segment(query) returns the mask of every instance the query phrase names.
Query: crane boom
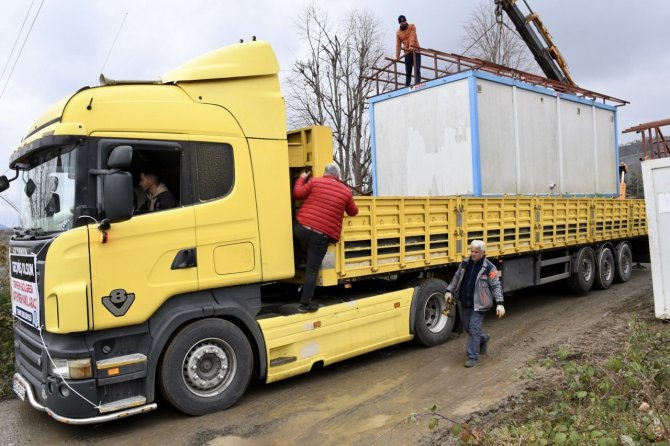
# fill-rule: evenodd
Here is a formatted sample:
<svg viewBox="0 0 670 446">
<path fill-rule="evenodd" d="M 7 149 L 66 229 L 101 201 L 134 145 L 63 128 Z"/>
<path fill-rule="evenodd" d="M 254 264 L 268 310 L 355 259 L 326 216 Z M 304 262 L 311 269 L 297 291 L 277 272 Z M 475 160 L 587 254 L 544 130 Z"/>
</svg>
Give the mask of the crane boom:
<svg viewBox="0 0 670 446">
<path fill-rule="evenodd" d="M 556 46 L 553 42 L 549 33 L 537 14 L 533 12 L 525 1 L 524 2 L 528 8 L 530 14 L 526 16 L 516 4 L 516 0 L 495 0 L 496 8 L 496 15 L 501 15 L 501 10 L 505 11 L 508 16 L 515 26 L 518 32 L 532 53 L 547 78 L 568 84 L 573 86 L 577 86 L 570 74 L 564 58 Z"/>
</svg>

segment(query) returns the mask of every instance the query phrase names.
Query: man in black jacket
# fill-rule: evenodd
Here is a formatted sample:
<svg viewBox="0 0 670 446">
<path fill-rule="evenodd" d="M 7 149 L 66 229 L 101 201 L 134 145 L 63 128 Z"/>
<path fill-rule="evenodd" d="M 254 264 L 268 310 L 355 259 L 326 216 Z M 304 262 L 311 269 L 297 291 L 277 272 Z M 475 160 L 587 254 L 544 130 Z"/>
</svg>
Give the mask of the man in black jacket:
<svg viewBox="0 0 670 446">
<path fill-rule="evenodd" d="M 498 277 L 498 271 L 494 264 L 485 257 L 485 243 L 481 240 L 475 240 L 470 244 L 471 255 L 461 263 L 456 273 L 447 288 L 446 298 L 451 301 L 454 297 L 453 293 L 458 302 L 461 321 L 467 336 L 467 352 L 468 358 L 464 367 L 471 367 L 475 366 L 480 353 L 486 353 L 489 340 L 489 336 L 483 332 L 482 326 L 485 313 L 496 304 L 496 313 L 499 318 L 503 317 L 505 313 L 502 287 Z"/>
<path fill-rule="evenodd" d="M 163 183 L 161 183 L 158 173 L 152 169 L 146 168 L 141 171 L 139 185 L 142 190 L 146 193 L 147 199 L 140 209 L 148 212 L 163 210 L 173 208 L 177 206 L 177 202 L 172 194 Z"/>
</svg>

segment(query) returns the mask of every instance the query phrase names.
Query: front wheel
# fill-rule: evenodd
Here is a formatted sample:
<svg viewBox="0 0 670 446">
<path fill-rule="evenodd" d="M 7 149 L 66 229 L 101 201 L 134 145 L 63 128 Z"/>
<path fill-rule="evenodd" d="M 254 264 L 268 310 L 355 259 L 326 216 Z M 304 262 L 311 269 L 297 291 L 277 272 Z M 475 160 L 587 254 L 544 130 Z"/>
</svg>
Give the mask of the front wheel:
<svg viewBox="0 0 670 446">
<path fill-rule="evenodd" d="M 218 319 L 205 319 L 193 323 L 183 328 L 172 340 L 166 350 L 161 363 L 160 374 L 160 381 L 162 393 L 169 403 L 179 410 L 190 415 L 200 415 L 228 408 L 239 400 L 248 386 L 252 371 L 252 352 L 250 344 L 243 332 L 229 321 Z"/>
<path fill-rule="evenodd" d="M 415 289 L 413 300 L 415 304 L 414 323 L 415 341 L 424 346 L 434 346 L 445 342 L 453 328 L 455 321 L 456 311 L 453 303 L 450 303 L 448 308 L 445 298 L 445 294 L 447 285 L 444 281 L 437 279 L 432 278 L 422 280 Z"/>
</svg>

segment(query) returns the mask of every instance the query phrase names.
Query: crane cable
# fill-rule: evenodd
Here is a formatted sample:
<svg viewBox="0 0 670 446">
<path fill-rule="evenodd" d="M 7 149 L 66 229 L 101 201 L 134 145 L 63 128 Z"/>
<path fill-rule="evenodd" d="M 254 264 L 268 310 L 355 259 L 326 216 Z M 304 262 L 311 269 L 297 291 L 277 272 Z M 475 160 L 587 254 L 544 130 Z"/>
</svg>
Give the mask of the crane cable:
<svg viewBox="0 0 670 446">
<path fill-rule="evenodd" d="M 16 58 L 9 74 L 6 80 L 3 88 L 0 94 L 0 100 L 1 100 L 5 92 L 10 80 L 16 66 L 21 56 L 23 50 L 32 30 L 37 18 L 38 17 L 45 0 L 42 0 L 33 19 L 26 35 L 20 48 Z"/>
</svg>

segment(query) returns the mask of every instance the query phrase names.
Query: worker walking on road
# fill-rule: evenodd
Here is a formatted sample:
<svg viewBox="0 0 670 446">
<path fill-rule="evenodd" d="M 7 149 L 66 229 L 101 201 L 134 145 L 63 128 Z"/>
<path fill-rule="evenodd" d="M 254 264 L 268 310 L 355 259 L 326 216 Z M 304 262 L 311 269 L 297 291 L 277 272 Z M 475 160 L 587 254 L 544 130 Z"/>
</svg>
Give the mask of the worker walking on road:
<svg viewBox="0 0 670 446">
<path fill-rule="evenodd" d="M 297 219 L 293 226 L 294 237 L 307 244 L 305 279 L 298 311 L 303 313 L 316 311 L 319 307 L 311 302 L 315 290 L 318 273 L 329 244 L 339 241 L 341 231 L 344 212 L 351 216 L 357 215 L 358 211 L 351 190 L 340 179 L 340 170 L 336 163 L 330 163 L 325 168 L 324 175 L 320 178 L 314 178 L 308 181 L 309 173 L 303 172 L 296 181 L 293 191 L 294 198 L 304 200 L 298 212 Z"/>
<path fill-rule="evenodd" d="M 490 337 L 484 333 L 482 327 L 485 314 L 496 303 L 496 313 L 499 318 L 503 317 L 505 313 L 502 287 L 498 277 L 498 271 L 494 264 L 485 257 L 486 246 L 482 240 L 473 240 L 470 246 L 471 253 L 470 257 L 462 261 L 456 273 L 447 288 L 446 297 L 448 302 L 453 300 L 455 295 L 459 305 L 459 311 L 462 324 L 467 336 L 467 360 L 464 367 L 474 367 L 480 355 L 486 353 Z"/>
<path fill-rule="evenodd" d="M 402 49 L 404 52 L 404 60 L 406 76 L 405 86 L 411 86 L 412 71 L 414 71 L 415 83 L 421 83 L 421 76 L 420 72 L 421 62 L 421 55 L 418 50 L 420 47 L 417 35 L 415 24 L 408 24 L 404 15 L 398 16 L 399 28 L 396 34 L 396 48 L 395 59 L 399 60 Z"/>
</svg>

